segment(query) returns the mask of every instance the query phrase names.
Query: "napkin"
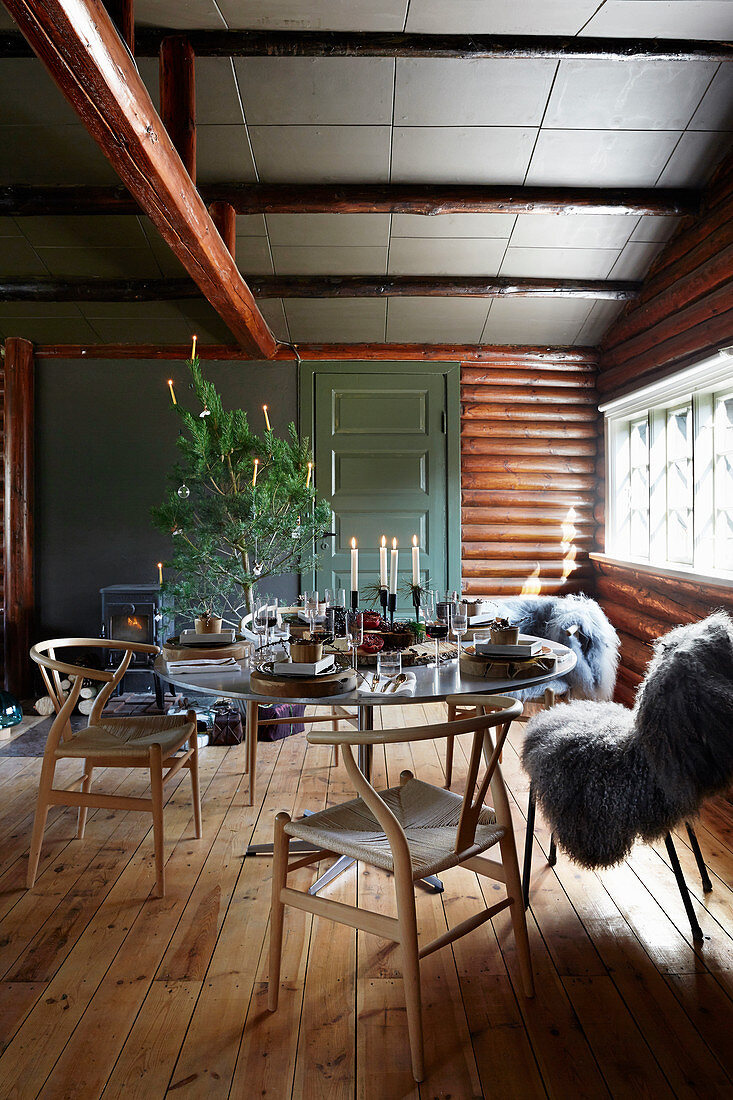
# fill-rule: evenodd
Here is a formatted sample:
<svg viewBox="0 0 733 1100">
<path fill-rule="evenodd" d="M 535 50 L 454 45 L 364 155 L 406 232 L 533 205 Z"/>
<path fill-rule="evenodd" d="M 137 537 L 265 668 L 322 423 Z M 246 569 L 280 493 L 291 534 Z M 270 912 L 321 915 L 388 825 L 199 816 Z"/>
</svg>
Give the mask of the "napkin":
<svg viewBox="0 0 733 1100">
<path fill-rule="evenodd" d="M 375 690 L 366 684 L 358 690 L 362 693 L 378 696 L 390 697 L 409 696 L 415 694 L 416 684 L 416 676 L 410 671 L 404 673 L 406 679 L 396 690 L 382 691 L 379 687 Z M 382 682 L 388 688 L 389 684 L 386 680 Z"/>
<path fill-rule="evenodd" d="M 223 658 L 180 660 L 167 662 L 168 670 L 174 672 L 207 673 L 216 673 L 240 668 L 237 661 L 233 657 Z"/>
</svg>

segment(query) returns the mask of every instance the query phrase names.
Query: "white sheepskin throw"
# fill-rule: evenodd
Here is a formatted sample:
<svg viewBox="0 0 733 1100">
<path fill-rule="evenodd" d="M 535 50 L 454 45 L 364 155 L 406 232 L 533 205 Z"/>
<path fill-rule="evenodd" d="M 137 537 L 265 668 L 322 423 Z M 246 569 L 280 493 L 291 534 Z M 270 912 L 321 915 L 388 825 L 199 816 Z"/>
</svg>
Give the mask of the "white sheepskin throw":
<svg viewBox="0 0 733 1100">
<path fill-rule="evenodd" d="M 543 812 L 560 845 L 575 861 L 587 867 L 611 866 L 625 858 L 637 837 L 647 841 L 659 838 L 678 823 L 693 815 L 704 798 L 727 788 L 733 779 L 733 619 L 718 611 L 701 622 L 675 629 L 656 642 L 655 653 L 632 711 L 616 704 L 581 701 L 558 705 L 536 716 L 528 723 L 522 758 Z"/>
</svg>

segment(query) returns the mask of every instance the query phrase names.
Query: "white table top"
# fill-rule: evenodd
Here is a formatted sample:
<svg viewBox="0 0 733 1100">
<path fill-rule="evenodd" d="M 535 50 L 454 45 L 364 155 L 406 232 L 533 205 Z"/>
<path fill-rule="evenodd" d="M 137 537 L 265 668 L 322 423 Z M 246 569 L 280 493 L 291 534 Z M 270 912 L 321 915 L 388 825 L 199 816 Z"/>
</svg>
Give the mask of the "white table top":
<svg viewBox="0 0 733 1100">
<path fill-rule="evenodd" d="M 250 669 L 244 665 L 218 673 L 197 674 L 178 671 L 170 673 L 165 659 L 160 655 L 155 662 L 155 670 L 162 680 L 180 688 L 211 695 L 271 704 L 279 702 L 312 705 L 371 706 L 407 705 L 417 703 L 444 701 L 448 695 L 478 693 L 511 695 L 520 690 L 543 684 L 564 676 L 575 666 L 576 658 L 571 649 L 558 643 L 548 642 L 558 655 L 557 666 L 553 671 L 536 677 L 523 679 L 498 679 L 486 680 L 461 673 L 457 659 L 443 664 L 437 669 L 424 666 L 413 666 L 409 669 L 416 677 L 415 693 L 411 695 L 382 695 L 359 691 L 319 699 L 265 696 L 252 691 L 250 687 Z"/>
</svg>

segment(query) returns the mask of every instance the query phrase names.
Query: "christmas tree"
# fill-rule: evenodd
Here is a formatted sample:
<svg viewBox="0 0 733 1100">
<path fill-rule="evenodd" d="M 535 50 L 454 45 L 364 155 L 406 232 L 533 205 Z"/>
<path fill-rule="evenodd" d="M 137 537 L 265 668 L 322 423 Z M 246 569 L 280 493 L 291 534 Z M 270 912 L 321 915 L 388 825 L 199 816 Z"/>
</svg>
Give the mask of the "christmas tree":
<svg viewBox="0 0 733 1100">
<path fill-rule="evenodd" d="M 205 378 L 194 348 L 188 366 L 200 411 L 192 413 L 177 403 L 171 382 L 172 406 L 183 424 L 177 443 L 181 457 L 168 478 L 172 487 L 165 502 L 153 510 L 154 525 L 173 538 L 173 556 L 166 566 L 174 571 L 174 578 L 162 587 L 171 600 L 176 614 L 203 618 L 222 617 L 237 624 L 241 615 L 252 611 L 253 589 L 274 576 L 313 569 L 317 558 L 316 545 L 330 529 L 331 511 L 328 502 L 316 495 L 312 474 L 313 465 L 308 439 L 300 440 L 292 422 L 286 439 L 278 438 L 270 429 L 267 407 L 263 408 L 266 431 L 260 437 L 251 430 L 246 413 L 239 409 L 225 410 L 215 386 Z"/>
</svg>

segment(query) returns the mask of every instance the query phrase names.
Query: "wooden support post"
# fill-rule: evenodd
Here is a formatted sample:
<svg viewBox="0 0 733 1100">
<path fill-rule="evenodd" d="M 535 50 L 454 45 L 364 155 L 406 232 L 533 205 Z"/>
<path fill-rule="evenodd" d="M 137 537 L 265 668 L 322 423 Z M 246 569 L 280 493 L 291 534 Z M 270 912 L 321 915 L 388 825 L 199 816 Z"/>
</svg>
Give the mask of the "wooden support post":
<svg viewBox="0 0 733 1100">
<path fill-rule="evenodd" d="M 159 54 L 160 110 L 162 121 L 193 183 L 196 183 L 196 141 L 195 56 L 187 37 L 181 35 L 173 35 L 162 40 Z"/>
<path fill-rule="evenodd" d="M 105 5 L 110 16 L 117 28 L 120 36 L 127 45 L 130 51 L 134 56 L 135 50 L 134 0 L 106 0 Z"/>
<path fill-rule="evenodd" d="M 34 364 L 32 344 L 25 339 L 9 338 L 5 343 L 4 386 L 4 610 L 4 647 L 5 687 L 20 697 L 29 696 L 32 690 L 31 662 L 29 656 L 34 616 L 34 571 L 33 566 L 34 544 L 33 508 L 34 498 Z"/>
<path fill-rule="evenodd" d="M 185 268 L 243 348 L 257 357 L 272 358 L 279 348 L 253 297 L 219 235 L 152 102 L 149 93 L 107 13 L 96 0 L 5 0 L 6 7 L 55 81 L 139 205 L 146 212 Z"/>
<path fill-rule="evenodd" d="M 214 201 L 209 208 L 209 212 L 218 231 L 233 258 L 235 258 L 236 244 L 236 211 L 232 205 L 223 201 Z"/>
</svg>

